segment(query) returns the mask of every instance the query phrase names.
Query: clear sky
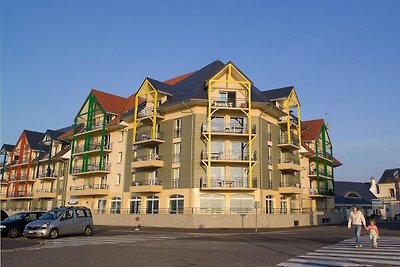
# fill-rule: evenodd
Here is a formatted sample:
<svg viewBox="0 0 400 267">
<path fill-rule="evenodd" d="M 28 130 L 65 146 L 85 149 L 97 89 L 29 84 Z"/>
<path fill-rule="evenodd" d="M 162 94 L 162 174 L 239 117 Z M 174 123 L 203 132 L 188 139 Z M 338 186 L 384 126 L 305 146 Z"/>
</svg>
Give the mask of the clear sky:
<svg viewBox="0 0 400 267">
<path fill-rule="evenodd" d="M 232 61 L 253 80 L 257 88 L 264 89 L 295 85 L 302 105 L 302 119 L 327 118 L 336 156 L 345 164 L 336 170 L 336 180 L 367 181 L 371 175 L 379 178 L 385 168 L 400 167 L 400 1 L 169 1 L 76 1 L 35 1 L 1 0 L 1 143 L 15 143 L 23 129 L 44 131 L 48 128 L 55 129 L 70 125 L 90 89 L 94 88 L 127 97 L 136 91 L 146 76 L 162 80 L 195 70 L 215 60 Z"/>
</svg>

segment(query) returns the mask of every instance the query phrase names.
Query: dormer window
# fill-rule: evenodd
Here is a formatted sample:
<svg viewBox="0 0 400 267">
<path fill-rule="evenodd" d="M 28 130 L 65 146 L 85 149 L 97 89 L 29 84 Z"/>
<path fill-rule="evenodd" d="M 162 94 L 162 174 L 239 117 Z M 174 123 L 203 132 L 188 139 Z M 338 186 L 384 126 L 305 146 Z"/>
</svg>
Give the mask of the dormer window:
<svg viewBox="0 0 400 267">
<path fill-rule="evenodd" d="M 354 192 L 349 192 L 344 196 L 347 198 L 361 198 L 361 197 L 358 193 Z"/>
</svg>

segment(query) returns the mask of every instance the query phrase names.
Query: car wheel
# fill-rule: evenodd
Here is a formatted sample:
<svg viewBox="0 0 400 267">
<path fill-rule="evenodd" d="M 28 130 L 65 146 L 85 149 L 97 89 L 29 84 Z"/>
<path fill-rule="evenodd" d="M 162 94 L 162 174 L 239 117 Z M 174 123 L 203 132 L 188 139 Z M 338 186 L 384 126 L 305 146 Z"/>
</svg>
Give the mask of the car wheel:
<svg viewBox="0 0 400 267">
<path fill-rule="evenodd" d="M 10 238 L 14 238 L 18 237 L 19 233 L 19 232 L 18 228 L 12 228 L 8 230 L 7 236 Z"/>
<path fill-rule="evenodd" d="M 92 233 L 92 228 L 90 226 L 86 226 L 85 230 L 84 231 L 84 235 L 86 236 L 90 236 Z"/>
<path fill-rule="evenodd" d="M 51 230 L 49 234 L 49 238 L 54 239 L 58 238 L 59 233 L 58 230 L 59 229 L 55 229 L 55 228 Z"/>
</svg>

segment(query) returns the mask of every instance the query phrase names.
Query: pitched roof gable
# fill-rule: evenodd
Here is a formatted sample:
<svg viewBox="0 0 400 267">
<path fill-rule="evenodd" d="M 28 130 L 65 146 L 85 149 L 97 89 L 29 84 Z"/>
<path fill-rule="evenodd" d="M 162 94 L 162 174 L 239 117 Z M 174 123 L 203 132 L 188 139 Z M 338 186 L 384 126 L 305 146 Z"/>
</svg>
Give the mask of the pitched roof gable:
<svg viewBox="0 0 400 267">
<path fill-rule="evenodd" d="M 291 92 L 294 88 L 294 86 L 287 86 L 289 87 L 284 87 L 280 88 L 272 89 L 264 91 L 262 93 L 264 96 L 265 97 L 271 101 L 272 101 L 289 97 L 289 96 Z"/>
<path fill-rule="evenodd" d="M 96 90 L 97 89 L 92 89 L 91 91 L 95 96 L 99 102 L 101 106 L 105 109 L 106 112 L 109 112 L 117 114 L 121 114 L 126 105 L 127 98 L 108 93 Z"/>
<path fill-rule="evenodd" d="M 396 168 L 392 169 L 386 169 L 379 180 L 378 184 L 391 183 L 395 183 L 397 177 L 394 176 L 394 175 L 397 170 L 400 174 L 400 168 Z"/>
<path fill-rule="evenodd" d="M 324 120 L 322 119 L 315 119 L 317 120 L 313 120 L 303 121 L 303 124 L 305 124 L 307 128 L 306 129 L 302 131 L 302 140 L 304 141 L 308 141 L 317 140 L 319 137 L 321 130 L 322 124 L 323 126 Z"/>
<path fill-rule="evenodd" d="M 25 136 L 26 134 L 27 141 L 32 150 L 40 150 L 42 149 L 40 144 L 45 134 L 41 132 L 32 131 L 28 130 L 24 130 Z"/>
<path fill-rule="evenodd" d="M 370 186 L 367 184 L 359 182 L 349 182 L 335 181 L 335 203 L 352 205 L 363 204 L 367 204 L 371 205 L 373 199 L 379 199 L 369 190 Z M 351 192 L 354 192 L 361 196 L 357 198 L 346 197 L 346 195 Z"/>
<path fill-rule="evenodd" d="M 182 75 L 169 79 L 163 82 L 166 84 L 170 85 L 174 85 L 180 82 L 190 76 L 194 73 L 196 72 L 195 71 Z"/>
<path fill-rule="evenodd" d="M 12 152 L 15 146 L 10 144 L 3 144 L 0 150 L 2 153 L 7 152 Z"/>
</svg>

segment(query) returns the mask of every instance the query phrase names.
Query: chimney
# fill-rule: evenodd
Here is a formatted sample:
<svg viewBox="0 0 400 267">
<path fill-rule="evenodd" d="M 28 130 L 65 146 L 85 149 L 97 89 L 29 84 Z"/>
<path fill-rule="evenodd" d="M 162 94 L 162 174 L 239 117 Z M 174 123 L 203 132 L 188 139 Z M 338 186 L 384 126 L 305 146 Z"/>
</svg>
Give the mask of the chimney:
<svg viewBox="0 0 400 267">
<path fill-rule="evenodd" d="M 376 185 L 376 181 L 374 177 L 372 176 L 371 175 L 370 181 L 371 187 L 375 186 Z"/>
</svg>

